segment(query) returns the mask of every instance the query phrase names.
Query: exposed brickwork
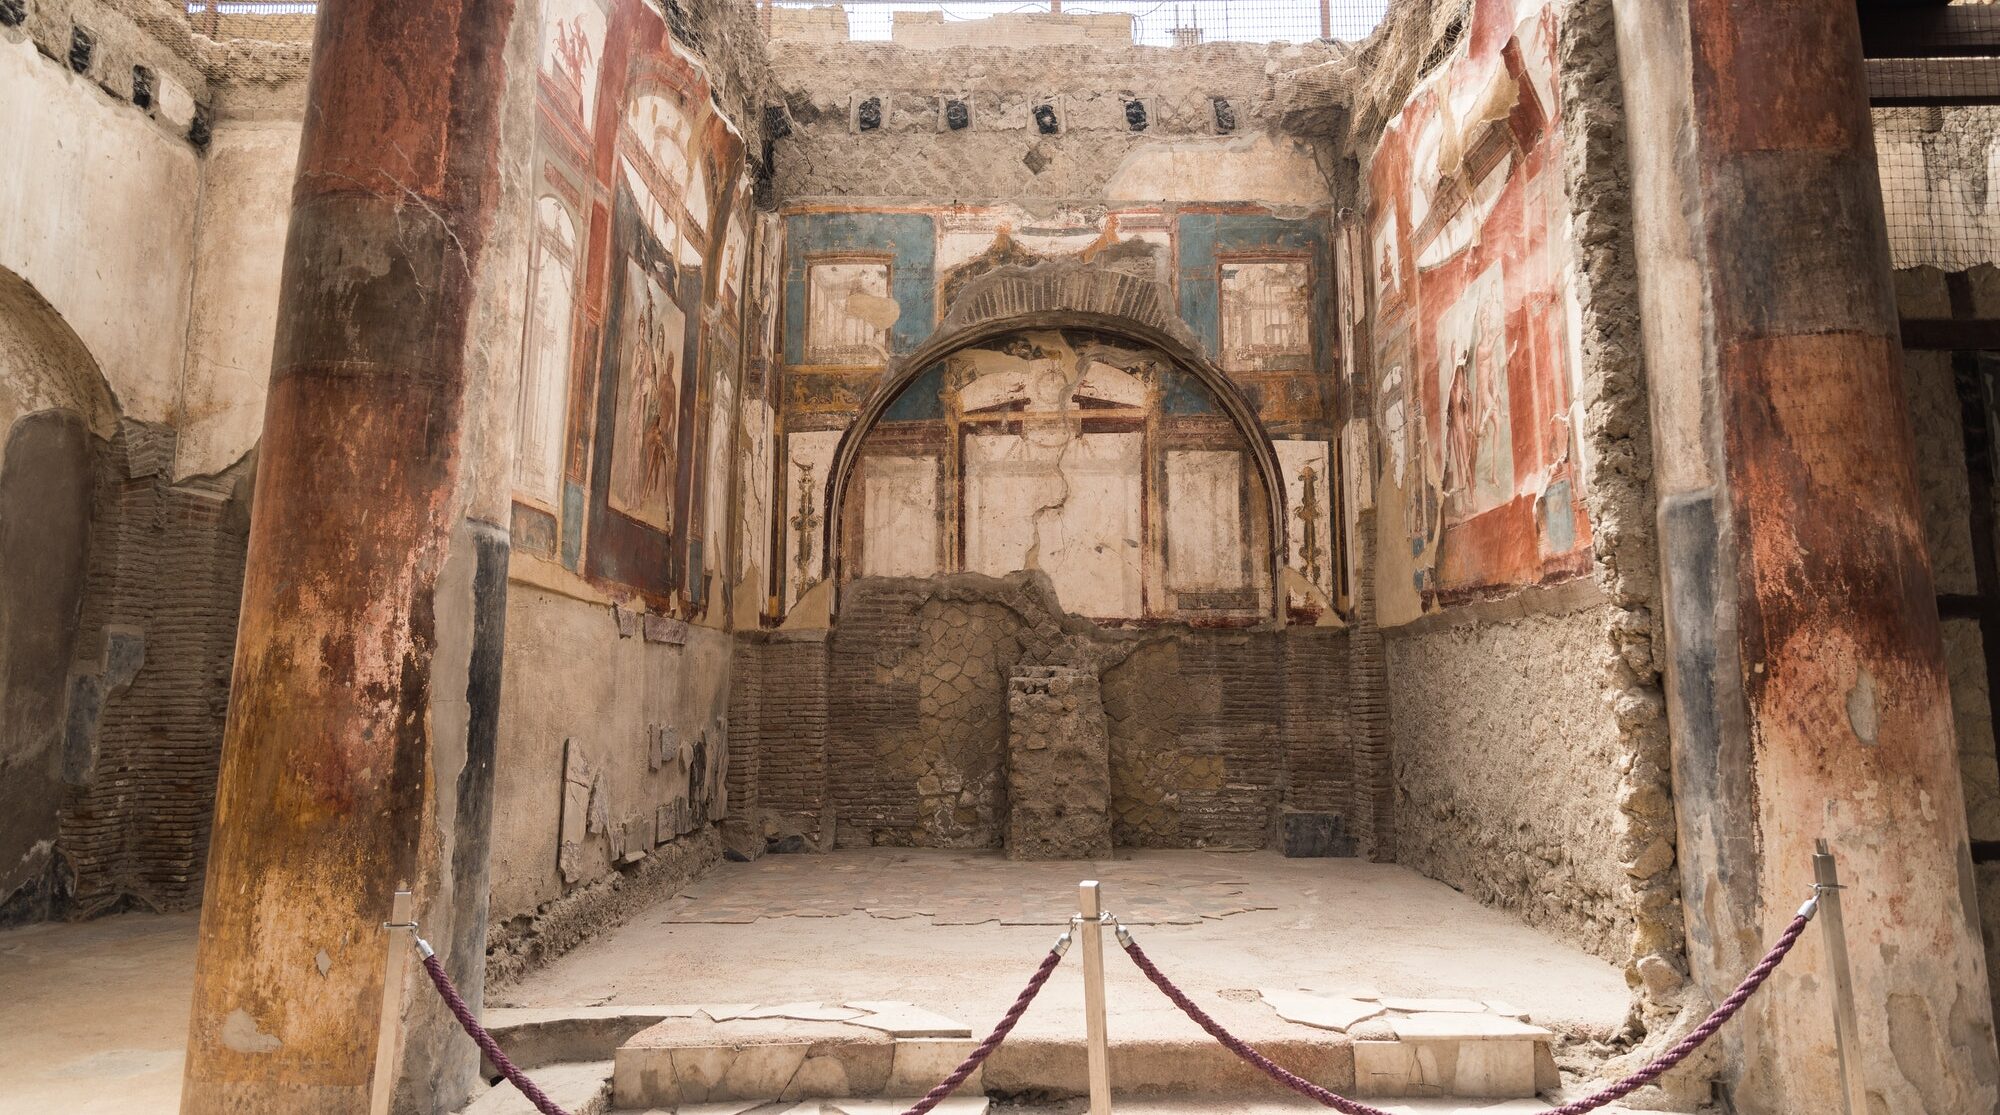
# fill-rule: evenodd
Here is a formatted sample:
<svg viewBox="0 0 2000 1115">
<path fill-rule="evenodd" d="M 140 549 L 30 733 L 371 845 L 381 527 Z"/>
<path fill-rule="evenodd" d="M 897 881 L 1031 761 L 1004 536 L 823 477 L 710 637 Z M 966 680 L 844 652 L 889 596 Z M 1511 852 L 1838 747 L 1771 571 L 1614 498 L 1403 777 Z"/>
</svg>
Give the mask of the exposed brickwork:
<svg viewBox="0 0 2000 1115">
<path fill-rule="evenodd" d="M 126 421 L 101 459 L 88 588 L 74 676 L 64 770 L 70 783 L 57 846 L 73 879 L 72 913 L 82 917 L 130 903 L 165 910 L 192 908 L 200 899 L 229 688 L 248 522 L 248 465 L 241 465 L 216 478 L 179 485 L 170 484 L 174 434 L 166 427 Z"/>
<path fill-rule="evenodd" d="M 1022 574 L 1002 580 L 964 575 L 926 580 L 865 580 L 852 583 L 836 628 L 825 644 L 753 637 L 742 644 L 737 677 L 758 687 L 763 705 L 753 711 L 740 691 L 734 744 L 757 749 L 755 786 L 731 790 L 740 801 L 755 793 L 769 838 L 823 830 L 807 818 L 821 818 L 839 844 L 1000 847 L 1006 818 L 1007 678 L 1019 667 L 1072 666 L 1098 673 L 1109 740 L 1113 837 L 1120 846 L 1265 847 L 1287 809 L 1337 815 L 1363 854 L 1373 854 L 1390 807 L 1381 701 L 1363 702 L 1375 720 L 1358 724 L 1350 632 L 1331 629 L 1102 629 L 1058 610 L 1044 580 Z M 752 762 L 738 754 L 730 769 L 741 776 Z"/>
<path fill-rule="evenodd" d="M 726 773 L 727 810 L 722 832 L 725 852 L 743 858 L 756 858 L 765 848 L 758 820 L 761 812 L 760 784 L 761 758 L 764 751 L 761 713 L 764 703 L 762 637 L 748 634 L 737 637 L 732 653 L 728 713 L 730 727 Z"/>
<path fill-rule="evenodd" d="M 1383 636 L 1377 622 L 1375 586 L 1375 512 L 1361 511 L 1356 532 L 1355 619 L 1347 649 L 1349 720 L 1353 734 L 1352 763 L 1356 778 L 1349 797 L 1352 829 L 1365 854 L 1379 863 L 1396 861 L 1398 844 L 1394 801 L 1395 782 L 1388 676 Z"/>
<path fill-rule="evenodd" d="M 755 661 L 736 677 L 751 676 L 762 699 L 753 703 L 734 691 L 731 698 L 731 816 L 747 826 L 742 839 L 762 840 L 779 851 L 831 846 L 832 817 L 828 811 L 828 699 L 827 642 L 822 632 L 744 635 L 735 658 L 740 669 L 748 658 Z M 738 813 L 738 802 L 751 806 Z"/>
</svg>

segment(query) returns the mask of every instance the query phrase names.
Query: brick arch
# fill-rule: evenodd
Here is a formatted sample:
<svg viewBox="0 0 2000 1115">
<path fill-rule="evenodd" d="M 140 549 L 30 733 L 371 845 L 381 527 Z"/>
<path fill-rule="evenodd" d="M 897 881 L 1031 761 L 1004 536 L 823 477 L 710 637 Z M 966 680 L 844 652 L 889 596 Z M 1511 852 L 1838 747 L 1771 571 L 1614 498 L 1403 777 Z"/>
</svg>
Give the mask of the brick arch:
<svg viewBox="0 0 2000 1115">
<path fill-rule="evenodd" d="M 1171 291 L 1156 281 L 1090 264 L 1067 261 L 998 270 L 973 281 L 955 297 L 938 329 L 916 349 L 892 360 L 879 385 L 843 435 L 835 451 L 823 511 L 826 575 L 836 613 L 842 584 L 842 522 L 847 490 L 867 437 L 900 393 L 927 370 L 957 351 L 1010 334 L 1035 330 L 1086 329 L 1155 348 L 1206 385 L 1248 444 L 1266 493 L 1272 617 L 1282 620 L 1285 614 L 1284 568 L 1288 565 L 1287 492 L 1272 440 L 1247 397 L 1201 349 L 1195 336 L 1172 310 Z"/>
<path fill-rule="evenodd" d="M 117 401 L 94 355 L 58 311 L 24 278 L 7 268 L 0 268 L 0 368 L 7 368 L 13 389 L 0 394 L 0 444 L 4 444 L 8 431 L 17 419 L 50 409 L 78 415 L 94 436 L 108 441 L 114 433 L 118 411 Z"/>
</svg>

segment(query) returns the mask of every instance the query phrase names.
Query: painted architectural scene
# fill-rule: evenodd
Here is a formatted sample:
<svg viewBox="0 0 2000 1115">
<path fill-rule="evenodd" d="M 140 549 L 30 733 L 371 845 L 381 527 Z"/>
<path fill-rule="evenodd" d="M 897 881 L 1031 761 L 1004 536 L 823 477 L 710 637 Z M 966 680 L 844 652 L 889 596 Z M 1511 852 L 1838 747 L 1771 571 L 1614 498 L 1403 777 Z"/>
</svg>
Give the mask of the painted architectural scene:
<svg viewBox="0 0 2000 1115">
<path fill-rule="evenodd" d="M 1462 598 L 1576 574 L 1586 567 L 1591 534 L 1582 494 L 1582 447 L 1575 434 L 1574 295 L 1562 252 L 1570 211 L 1563 165 L 1563 120 L 1556 82 L 1559 5 L 1485 2 L 1474 6 L 1461 53 L 1432 73 L 1390 123 L 1366 170 L 1376 306 L 1375 409 L 1383 434 L 1382 501 L 1410 541 L 1409 583 L 1384 590 L 1398 596 L 1413 588 L 1427 598 Z"/>
<path fill-rule="evenodd" d="M 1299 1100 L 1216 1035 L 1230 1032 L 1338 1108 L 1422 1115 L 1574 1110 L 1687 1115 L 1962 1115 L 2000 1108 L 2000 214 L 1989 185 L 2000 148 L 2000 6 L 1954 0 L 1093 0 L 338 0 L 0 0 L 0 651 L 0 1112 L 219 1115 L 883 1115 L 1279 1115 Z"/>
</svg>

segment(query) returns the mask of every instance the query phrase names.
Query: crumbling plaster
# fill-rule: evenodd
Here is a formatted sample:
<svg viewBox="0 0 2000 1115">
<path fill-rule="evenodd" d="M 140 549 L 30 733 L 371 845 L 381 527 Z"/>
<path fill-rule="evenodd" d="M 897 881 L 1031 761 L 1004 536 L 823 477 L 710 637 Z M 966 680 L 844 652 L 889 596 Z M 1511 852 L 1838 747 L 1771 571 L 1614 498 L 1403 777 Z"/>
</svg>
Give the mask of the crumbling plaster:
<svg viewBox="0 0 2000 1115">
<path fill-rule="evenodd" d="M 563 901 L 580 889 L 642 870 L 657 848 L 677 846 L 680 833 L 657 839 L 662 807 L 685 797 L 686 774 L 654 750 L 664 745 L 673 753 L 702 740 L 712 763 L 726 761 L 730 636 L 709 629 L 683 625 L 680 644 L 647 638 L 644 622 L 621 625 L 608 599 L 589 600 L 515 579 L 509 591 L 499 750 L 496 757 L 490 931 L 502 952 L 529 951 L 538 962 L 560 951 L 541 924 L 553 912 L 600 928 L 615 923 L 615 909 L 591 910 L 591 900 Z M 585 793 L 584 842 L 572 860 L 559 847 L 565 825 L 566 747 L 580 749 L 592 780 Z"/>
<path fill-rule="evenodd" d="M 1622 831 L 1620 796 L 1630 746 L 1604 709 L 1605 629 L 1616 610 L 1586 581 L 1569 590 L 1530 589 L 1538 607 L 1524 614 L 1483 619 L 1474 605 L 1389 633 L 1385 639 L 1396 786 L 1399 862 L 1500 907 L 1614 962 L 1628 962 L 1636 918 L 1617 849 Z M 1651 853 L 1671 861 L 1670 844 Z"/>
<path fill-rule="evenodd" d="M 185 13 L 166 0 L 35 0 L 21 28 L 0 28 L 0 130 L 22 144 L 0 179 L 0 265 L 21 274 L 73 326 L 101 365 L 123 415 L 180 430 L 175 479 L 218 473 L 244 457 L 258 439 L 275 326 L 277 269 L 282 259 L 308 54 L 303 42 L 212 41 L 191 32 Z M 93 46 L 81 71 L 71 51 L 78 28 Z M 253 18 L 237 30 L 263 30 Z"/>
<path fill-rule="evenodd" d="M 1378 567 L 1397 782 L 1399 853 L 1405 862 L 1465 886 L 1626 966 L 1647 1026 L 1660 1030 L 1671 1018 L 1685 974 L 1660 666 L 1654 651 L 1659 597 L 1647 390 L 1639 348 L 1627 161 L 1609 0 L 1564 0 L 1554 5 L 1564 219 L 1553 245 L 1563 304 L 1555 315 L 1576 398 L 1568 413 L 1590 533 L 1587 572 L 1556 577 L 1548 587 L 1494 586 L 1477 602 L 1422 606 L 1412 592 L 1407 501 L 1381 460 L 1375 515 L 1383 558 Z M 1381 31 L 1355 58 L 1348 147 L 1366 164 L 1384 129 L 1419 83 L 1466 51 L 1464 28 L 1490 1 L 1397 5 Z M 1548 776 L 1563 780 L 1557 799 L 1536 800 Z M 1394 452 L 1378 412 L 1374 443 Z"/>
<path fill-rule="evenodd" d="M 1271 128 L 1277 74 L 1328 60 L 1344 49 L 1330 44 L 1208 44 L 1177 49 L 1064 45 L 1018 48 L 989 41 L 973 52 L 951 54 L 893 44 L 804 42 L 779 38 L 771 46 L 773 80 L 783 91 L 792 134 L 777 147 L 774 185 L 787 202 L 912 198 L 979 203 L 1018 201 L 1039 208 L 1064 202 L 1261 201 L 1282 206 L 1322 203 L 1329 192 L 1312 143 Z M 859 132 L 854 116 L 857 98 L 879 98 L 883 116 L 879 130 Z M 952 98 L 968 104 L 971 124 L 961 131 L 946 126 L 942 115 Z M 1055 108 L 1061 132 L 1041 135 L 1031 112 L 1042 103 Z M 1132 130 L 1124 106 L 1141 97 L 1150 111 L 1145 131 Z M 1228 102 L 1235 119 L 1233 131 L 1218 130 L 1215 97 Z"/>
</svg>

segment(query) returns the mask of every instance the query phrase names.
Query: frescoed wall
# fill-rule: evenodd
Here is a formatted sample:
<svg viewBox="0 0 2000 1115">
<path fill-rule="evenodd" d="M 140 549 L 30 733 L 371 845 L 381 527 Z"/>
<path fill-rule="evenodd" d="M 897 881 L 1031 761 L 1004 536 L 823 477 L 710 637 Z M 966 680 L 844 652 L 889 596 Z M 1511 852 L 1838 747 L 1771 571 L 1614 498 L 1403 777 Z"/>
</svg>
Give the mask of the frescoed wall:
<svg viewBox="0 0 2000 1115">
<path fill-rule="evenodd" d="M 781 459 L 784 559 L 770 591 L 788 612 L 826 579 L 829 556 L 838 556 L 843 576 L 922 576 L 965 570 L 999 575 L 1034 567 L 1072 578 L 1063 605 L 1098 619 L 1250 617 L 1282 591 L 1291 615 L 1306 622 L 1334 615 L 1349 593 L 1337 517 L 1338 461 L 1331 449 L 1333 372 L 1339 362 L 1330 215 L 1282 215 L 1255 205 L 1121 206 L 1032 214 L 1008 205 L 803 208 L 786 215 Z M 1209 518 L 1171 530 L 1170 507 L 1206 506 L 1230 493 L 1265 498 L 1236 433 L 1199 380 L 1156 351 L 1098 363 L 1086 354 L 1118 348 L 1111 339 L 1052 331 L 982 343 L 909 385 L 868 437 L 864 473 L 840 510 L 844 553 L 825 554 L 828 479 L 839 444 L 897 360 L 928 340 L 970 283 L 999 269 L 1078 259 L 1155 283 L 1202 353 L 1247 402 L 1282 466 L 1288 522 L 1275 540 L 1266 515 Z M 1267 557 L 1281 548 L 1294 575 L 1272 587 Z M 1019 428 L 1024 423 L 1061 430 L 1059 450 Z M 965 432 L 1003 420 L 1017 427 L 999 438 Z M 1060 495 L 1080 490 L 1118 505 L 1098 507 Z M 1205 421 L 1218 448 L 1189 432 Z"/>
<path fill-rule="evenodd" d="M 1478 0 L 1460 55 L 1421 83 L 1387 129 L 1366 172 L 1376 347 L 1373 415 L 1380 437 L 1383 623 L 1408 619 L 1425 608 L 1571 576 L 1588 569 L 1590 529 L 1583 507 L 1573 409 L 1576 392 L 1566 242 L 1561 122 L 1555 76 L 1556 10 L 1543 0 Z"/>
<path fill-rule="evenodd" d="M 746 324 L 770 301 L 753 288 L 753 255 L 778 249 L 753 218 L 744 138 L 722 109 L 743 59 L 696 57 L 649 0 L 546 0 L 537 101 L 537 193 L 518 424 L 503 730 L 496 780 L 495 914 L 526 912 L 651 856 L 693 865 L 715 848 L 711 823 L 726 816 L 729 627 L 740 577 L 730 563 L 756 551 L 757 528 L 737 529 L 738 492 L 770 445 L 769 331 Z M 764 600 L 758 585 L 749 603 L 753 620 Z M 547 817 L 548 800 L 563 801 L 560 817 Z"/>
<path fill-rule="evenodd" d="M 1021 332 L 961 350 L 905 388 L 864 440 L 858 474 L 847 491 L 842 568 L 851 576 L 923 577 L 961 571 L 1000 576 L 1030 568 L 1048 572 L 1064 610 L 1104 622 L 1166 616 L 1251 619 L 1269 612 L 1267 499 L 1251 448 L 1206 386 L 1157 350 L 1080 330 Z"/>
<path fill-rule="evenodd" d="M 716 107 L 705 65 L 674 42 L 655 8 L 632 0 L 548 0 L 538 104 L 540 183 L 520 407 L 515 530 L 518 546 L 643 609 L 720 626 L 708 606 L 726 549 L 736 405 L 742 381 L 744 296 L 751 234 L 742 136 Z"/>
</svg>

